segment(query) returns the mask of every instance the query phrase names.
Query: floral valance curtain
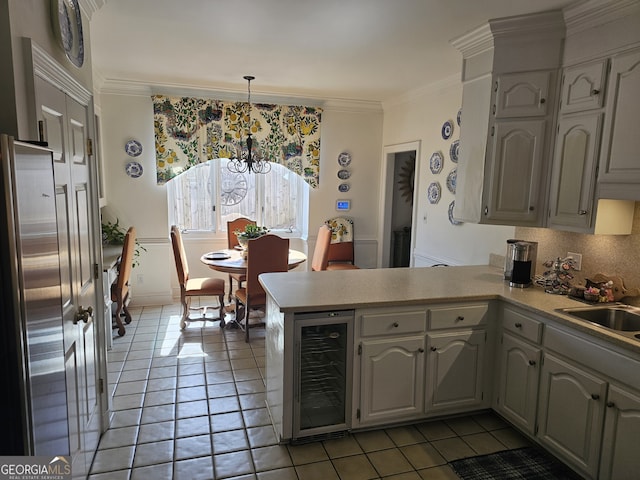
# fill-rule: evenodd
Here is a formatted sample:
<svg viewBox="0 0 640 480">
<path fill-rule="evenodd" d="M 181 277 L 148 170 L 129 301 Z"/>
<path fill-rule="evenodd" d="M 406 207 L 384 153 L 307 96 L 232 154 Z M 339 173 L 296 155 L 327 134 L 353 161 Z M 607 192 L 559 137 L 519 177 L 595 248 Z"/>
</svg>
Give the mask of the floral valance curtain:
<svg viewBox="0 0 640 480">
<path fill-rule="evenodd" d="M 235 158 L 239 149 L 246 146 L 247 133 L 250 128 L 254 142 L 269 160 L 283 165 L 304 178 L 311 187 L 317 188 L 319 179 L 320 139 L 321 108 L 267 104 L 252 104 L 251 114 L 249 118 L 249 105 L 245 102 L 229 102 L 207 99 L 153 95 L 155 141 L 157 173 L 157 183 L 162 184 L 191 167 L 214 158 Z"/>
</svg>

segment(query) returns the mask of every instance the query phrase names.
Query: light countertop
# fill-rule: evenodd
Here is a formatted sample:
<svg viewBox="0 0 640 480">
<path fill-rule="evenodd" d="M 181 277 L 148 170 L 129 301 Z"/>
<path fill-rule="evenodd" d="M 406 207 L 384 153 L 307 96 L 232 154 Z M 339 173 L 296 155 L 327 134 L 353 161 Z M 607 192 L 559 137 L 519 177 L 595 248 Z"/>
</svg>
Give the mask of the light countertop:
<svg viewBox="0 0 640 480">
<path fill-rule="evenodd" d="M 504 280 L 502 269 L 488 266 L 463 266 L 457 267 L 394 268 L 384 269 L 365 269 L 337 271 L 269 273 L 259 277 L 266 291 L 275 301 L 283 313 L 305 312 L 407 305 L 449 303 L 488 300 L 501 300 L 542 316 L 611 342 L 625 349 L 640 353 L 640 340 L 635 340 L 555 311 L 562 308 L 584 306 L 584 304 L 566 296 L 546 294 L 541 287 L 534 286 L 523 289 L 510 287 Z"/>
</svg>

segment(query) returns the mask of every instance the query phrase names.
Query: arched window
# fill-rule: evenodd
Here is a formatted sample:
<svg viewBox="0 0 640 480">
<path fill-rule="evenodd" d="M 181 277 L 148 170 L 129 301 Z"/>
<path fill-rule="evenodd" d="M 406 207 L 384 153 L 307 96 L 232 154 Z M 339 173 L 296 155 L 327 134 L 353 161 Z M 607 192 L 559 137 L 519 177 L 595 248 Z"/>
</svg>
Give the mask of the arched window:
<svg viewBox="0 0 640 480">
<path fill-rule="evenodd" d="M 225 231 L 227 222 L 241 216 L 253 219 L 261 226 L 265 226 L 275 233 L 280 232 L 286 236 L 297 237 L 306 237 L 308 221 L 308 210 L 309 186 L 304 179 L 282 165 L 273 162 L 269 174 L 233 173 L 228 170 L 226 157 L 201 163 L 183 172 L 166 183 L 170 224 L 174 224 L 185 230 L 218 232 Z"/>
</svg>

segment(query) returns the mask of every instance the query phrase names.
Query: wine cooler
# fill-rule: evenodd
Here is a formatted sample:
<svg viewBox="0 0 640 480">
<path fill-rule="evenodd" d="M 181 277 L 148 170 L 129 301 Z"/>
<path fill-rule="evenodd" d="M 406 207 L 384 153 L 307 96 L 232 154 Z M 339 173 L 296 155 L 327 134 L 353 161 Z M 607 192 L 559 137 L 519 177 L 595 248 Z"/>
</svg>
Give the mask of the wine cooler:
<svg viewBox="0 0 640 480">
<path fill-rule="evenodd" d="M 293 433 L 293 441 L 302 441 L 324 437 L 338 436 L 348 431 L 351 425 L 351 403 L 354 311 L 332 311 L 295 315 L 294 400 Z"/>
</svg>

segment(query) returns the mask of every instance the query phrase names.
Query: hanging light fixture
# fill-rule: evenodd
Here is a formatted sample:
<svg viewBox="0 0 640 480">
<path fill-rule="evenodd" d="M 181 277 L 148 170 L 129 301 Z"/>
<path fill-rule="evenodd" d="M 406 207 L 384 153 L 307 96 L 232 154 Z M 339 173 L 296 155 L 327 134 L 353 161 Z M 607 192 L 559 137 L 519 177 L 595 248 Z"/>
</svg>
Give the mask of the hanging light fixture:
<svg viewBox="0 0 640 480">
<path fill-rule="evenodd" d="M 247 133 L 246 145 L 238 148 L 236 158 L 230 159 L 228 163 L 228 169 L 233 173 L 241 173 L 250 172 L 264 174 L 268 173 L 271 169 L 271 165 L 267 158 L 262 155 L 258 146 L 254 147 L 251 131 L 251 95 L 250 82 L 256 78 L 248 75 L 243 77 L 248 83 L 248 100 L 249 126 Z"/>
</svg>

